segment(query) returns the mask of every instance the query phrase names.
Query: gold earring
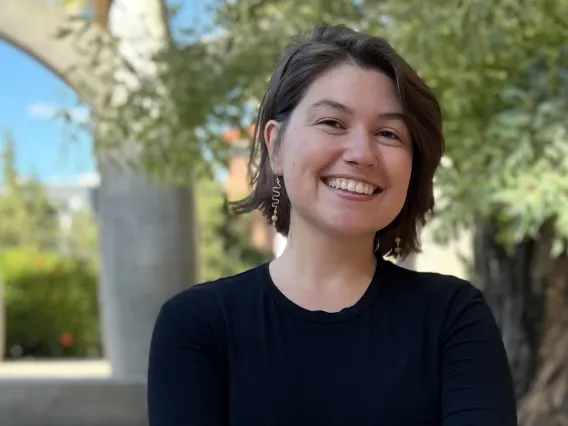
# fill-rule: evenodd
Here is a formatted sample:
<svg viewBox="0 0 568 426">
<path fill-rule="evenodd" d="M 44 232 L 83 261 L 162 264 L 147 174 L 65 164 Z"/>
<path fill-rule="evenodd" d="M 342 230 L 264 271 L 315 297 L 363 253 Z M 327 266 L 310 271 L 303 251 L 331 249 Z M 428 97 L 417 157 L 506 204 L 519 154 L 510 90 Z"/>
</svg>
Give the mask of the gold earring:
<svg viewBox="0 0 568 426">
<path fill-rule="evenodd" d="M 396 255 L 400 255 L 401 251 L 400 245 L 401 239 L 398 235 L 395 239 L 396 246 L 395 251 Z"/>
<path fill-rule="evenodd" d="M 276 176 L 276 184 L 273 188 L 272 202 L 273 212 L 272 221 L 275 225 L 278 219 L 277 212 L 277 208 L 279 203 L 280 191 L 281 187 L 279 178 L 280 177 Z"/>
</svg>

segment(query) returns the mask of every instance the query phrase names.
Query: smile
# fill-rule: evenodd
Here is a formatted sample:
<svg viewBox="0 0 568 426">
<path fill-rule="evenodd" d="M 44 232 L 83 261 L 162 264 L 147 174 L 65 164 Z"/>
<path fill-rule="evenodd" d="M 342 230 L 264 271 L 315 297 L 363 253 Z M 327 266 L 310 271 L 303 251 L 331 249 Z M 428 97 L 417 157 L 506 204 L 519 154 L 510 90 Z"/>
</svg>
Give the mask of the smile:
<svg viewBox="0 0 568 426">
<path fill-rule="evenodd" d="M 373 195 L 377 193 L 382 192 L 382 188 L 365 182 L 358 181 L 353 179 L 339 178 L 335 178 L 326 178 L 322 179 L 327 186 L 331 188 L 340 190 L 355 194 L 368 195 Z"/>
</svg>

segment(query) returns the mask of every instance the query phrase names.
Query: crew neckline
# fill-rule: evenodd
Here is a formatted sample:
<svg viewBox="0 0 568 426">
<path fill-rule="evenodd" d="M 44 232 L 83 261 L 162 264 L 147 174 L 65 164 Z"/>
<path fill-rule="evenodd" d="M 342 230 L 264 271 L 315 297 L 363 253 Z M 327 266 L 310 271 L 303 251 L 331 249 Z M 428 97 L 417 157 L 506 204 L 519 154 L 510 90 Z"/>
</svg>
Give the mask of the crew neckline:
<svg viewBox="0 0 568 426">
<path fill-rule="evenodd" d="M 381 257 L 377 262 L 376 268 L 370 283 L 361 297 L 354 305 L 344 308 L 337 312 L 329 312 L 321 310 L 312 311 L 302 307 L 291 300 L 277 287 L 272 278 L 269 267 L 271 262 L 264 263 L 261 268 L 265 284 L 265 289 L 272 301 L 291 314 L 308 321 L 324 323 L 331 323 L 347 321 L 360 315 L 368 309 L 376 299 L 388 278 L 389 262 Z"/>
</svg>

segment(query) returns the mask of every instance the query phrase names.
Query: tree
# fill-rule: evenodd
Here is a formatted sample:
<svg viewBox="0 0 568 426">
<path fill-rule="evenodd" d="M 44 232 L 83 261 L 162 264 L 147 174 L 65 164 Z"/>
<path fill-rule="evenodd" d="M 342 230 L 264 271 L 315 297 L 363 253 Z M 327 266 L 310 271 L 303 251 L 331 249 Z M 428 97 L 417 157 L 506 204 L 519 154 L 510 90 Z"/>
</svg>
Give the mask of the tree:
<svg viewBox="0 0 568 426">
<path fill-rule="evenodd" d="M 200 258 L 200 280 L 205 281 L 215 280 L 224 276 L 234 275 L 268 260 L 271 254 L 258 250 L 252 246 L 250 229 L 251 225 L 249 217 L 236 217 L 230 214 L 224 188 L 219 182 L 206 178 L 201 178 L 197 186 L 198 213 Z"/>
<path fill-rule="evenodd" d="M 2 176 L 0 183 L 0 251 L 4 252 L 9 249 L 21 246 L 37 249 L 51 249 L 57 244 L 59 233 L 56 209 L 48 201 L 44 189 L 36 180 L 24 180 L 15 170 L 15 143 L 10 133 L 5 133 L 3 150 L 0 160 L 0 169 Z M 4 355 L 5 334 L 4 291 L 3 272 L 0 269 L 0 361 Z"/>
<path fill-rule="evenodd" d="M 25 179 L 15 171 L 15 153 L 14 140 L 8 132 L 5 137 L 1 168 L 3 172 L 3 177 L 0 189 L 0 248 L 10 248 L 23 245 L 40 249 L 49 249 L 55 246 L 60 236 L 57 210 L 48 200 L 44 188 L 36 181 L 32 179 Z"/>
<path fill-rule="evenodd" d="M 94 215 L 89 210 L 79 210 L 69 214 L 67 224 L 62 230 L 62 239 L 61 250 L 69 256 L 86 259 L 95 263 L 99 261 L 98 245 L 99 235 Z"/>
</svg>

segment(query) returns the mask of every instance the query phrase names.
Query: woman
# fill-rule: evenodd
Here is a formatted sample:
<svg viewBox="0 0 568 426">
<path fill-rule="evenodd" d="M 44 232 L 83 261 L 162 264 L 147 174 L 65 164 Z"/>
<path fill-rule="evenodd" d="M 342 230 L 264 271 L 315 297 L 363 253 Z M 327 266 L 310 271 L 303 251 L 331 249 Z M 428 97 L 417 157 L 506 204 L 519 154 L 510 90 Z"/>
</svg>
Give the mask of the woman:
<svg viewBox="0 0 568 426">
<path fill-rule="evenodd" d="M 289 241 L 279 258 L 241 274 L 191 288 L 175 296 L 163 306 L 153 333 L 148 380 L 150 426 L 298 426 L 302 425 L 469 426 L 516 426 L 516 413 L 511 376 L 499 330 L 481 293 L 468 283 L 454 277 L 409 271 L 382 258 L 386 255 L 402 258 L 418 250 L 418 229 L 433 206 L 433 176 L 443 151 L 442 116 L 434 94 L 385 41 L 341 27 L 317 28 L 308 40 L 289 49 L 271 78 L 259 112 L 251 164 L 258 165 L 252 180 L 252 194 L 236 206 L 238 213 L 259 209 Z"/>
</svg>

